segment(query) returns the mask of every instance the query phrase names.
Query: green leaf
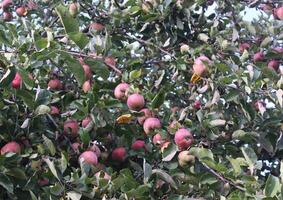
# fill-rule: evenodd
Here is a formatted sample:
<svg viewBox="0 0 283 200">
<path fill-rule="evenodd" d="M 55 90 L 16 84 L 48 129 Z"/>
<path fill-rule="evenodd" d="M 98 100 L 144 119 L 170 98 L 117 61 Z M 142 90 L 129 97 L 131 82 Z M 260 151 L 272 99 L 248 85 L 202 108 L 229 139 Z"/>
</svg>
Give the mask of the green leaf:
<svg viewBox="0 0 283 200">
<path fill-rule="evenodd" d="M 251 171 L 252 173 L 253 171 L 258 158 L 257 157 L 257 156 L 252 148 L 248 147 L 242 147 L 241 150 L 249 166 L 249 168 Z"/>
<path fill-rule="evenodd" d="M 49 90 L 43 89 L 39 89 L 36 94 L 35 99 L 36 106 L 43 105 L 48 105 L 50 102 L 51 96 L 52 98 L 52 94 Z"/>
<path fill-rule="evenodd" d="M 261 47 L 265 47 L 269 44 L 271 44 L 269 43 L 273 41 L 273 39 L 272 38 L 268 36 L 269 37 L 267 37 L 262 41 L 260 45 Z"/>
<path fill-rule="evenodd" d="M 29 78 L 27 71 L 23 68 L 19 67 L 21 68 L 18 68 L 18 71 L 20 74 L 23 82 L 28 89 L 32 89 L 34 86 L 34 81 Z"/>
<path fill-rule="evenodd" d="M 48 158 L 43 158 L 43 159 L 46 163 L 48 166 L 50 170 L 54 176 L 55 177 L 60 181 L 58 174 L 53 161 L 49 161 L 51 160 Z"/>
<path fill-rule="evenodd" d="M 60 168 L 62 175 L 67 168 L 68 162 L 68 161 L 66 156 L 62 151 L 61 153 Z"/>
<path fill-rule="evenodd" d="M 164 103 L 165 97 L 166 94 L 164 89 L 161 89 L 155 96 L 152 101 L 151 104 L 152 109 L 158 108 Z"/>
<path fill-rule="evenodd" d="M 29 191 L 31 196 L 31 200 L 38 200 L 34 193 L 30 190 Z"/>
<path fill-rule="evenodd" d="M 147 163 L 145 159 L 143 159 L 143 165 L 144 179 L 143 179 L 145 184 L 146 183 L 147 183 L 149 179 L 152 174 L 152 169 L 151 165 Z"/>
<path fill-rule="evenodd" d="M 0 43 L 3 44 L 8 45 L 6 46 L 11 46 L 12 45 L 12 41 L 11 41 L 7 38 L 5 33 L 4 30 L 0 30 Z"/>
<path fill-rule="evenodd" d="M 193 147 L 189 149 L 190 153 L 191 154 L 195 156 L 200 160 L 207 160 L 205 159 L 212 160 L 213 162 L 214 158 L 213 154 L 211 150 L 205 148 Z"/>
<path fill-rule="evenodd" d="M 170 144 L 168 148 L 166 148 L 162 154 L 163 159 L 161 160 L 165 162 L 171 161 L 174 157 L 178 150 L 178 147 L 174 144 Z"/>
<path fill-rule="evenodd" d="M 100 77 L 104 79 L 107 79 L 109 77 L 110 73 L 110 72 L 107 67 L 104 63 L 103 61 L 99 60 L 90 59 L 86 59 L 85 62 L 85 63 L 89 65 L 93 72 Z"/>
<path fill-rule="evenodd" d="M 89 42 L 89 39 L 84 33 L 80 32 L 75 32 L 77 33 L 69 33 L 69 36 L 72 41 L 78 46 L 81 48 L 79 49 L 83 49 Z"/>
<path fill-rule="evenodd" d="M 23 180 L 27 179 L 27 177 L 25 173 L 22 169 L 18 168 L 11 168 L 13 169 L 8 169 L 8 172 L 7 170 L 6 175 L 12 176 L 18 179 L 22 179 Z"/>
<path fill-rule="evenodd" d="M 232 135 L 232 138 L 235 139 L 246 141 L 251 141 L 259 136 L 258 133 L 254 132 L 246 132 L 242 130 L 236 130 L 238 131 L 234 131 Z"/>
<path fill-rule="evenodd" d="M 72 200 L 80 200 L 82 196 L 82 194 L 80 194 L 74 191 L 69 192 L 67 193 L 67 197 L 71 199 Z"/>
<path fill-rule="evenodd" d="M 79 133 L 80 137 L 80 138 L 83 143 L 84 144 L 88 144 L 89 143 L 91 139 L 89 133 L 86 131 L 82 130 L 81 129 Z"/>
<path fill-rule="evenodd" d="M 17 96 L 19 96 L 27 106 L 31 109 L 35 108 L 34 107 L 34 93 L 33 95 L 32 91 L 22 90 L 17 90 Z"/>
<path fill-rule="evenodd" d="M 5 87 L 7 87 L 13 80 L 16 74 L 16 71 L 15 67 L 12 67 L 8 68 L 6 72 L 3 76 L 0 81 L 0 88 Z"/>
<path fill-rule="evenodd" d="M 152 174 L 156 174 L 166 182 L 170 184 L 174 189 L 177 189 L 177 185 L 173 179 L 169 174 L 164 171 L 160 169 L 153 169 L 152 172 Z"/>
<path fill-rule="evenodd" d="M 131 71 L 129 75 L 129 79 L 132 81 L 135 79 L 139 78 L 141 76 L 141 72 L 142 72 L 140 68 L 139 70 L 135 70 Z"/>
<path fill-rule="evenodd" d="M 265 184 L 264 192 L 267 197 L 274 197 L 280 190 L 280 183 L 279 178 L 274 176 L 270 174 Z"/>
<path fill-rule="evenodd" d="M 45 105 L 41 105 L 37 107 L 35 111 L 35 115 L 44 115 L 50 112 L 51 111 L 50 107 L 49 107 Z"/>
<path fill-rule="evenodd" d="M 13 192 L 14 188 L 12 183 L 9 178 L 5 175 L 1 173 L 0 174 L 0 186 L 1 186 L 8 191 L 8 192 L 13 194 Z"/>
<path fill-rule="evenodd" d="M 56 150 L 54 145 L 52 141 L 53 140 L 51 140 L 48 138 L 43 134 L 42 136 L 44 143 L 43 141 L 44 144 L 47 148 L 53 157 L 56 153 Z"/>
</svg>

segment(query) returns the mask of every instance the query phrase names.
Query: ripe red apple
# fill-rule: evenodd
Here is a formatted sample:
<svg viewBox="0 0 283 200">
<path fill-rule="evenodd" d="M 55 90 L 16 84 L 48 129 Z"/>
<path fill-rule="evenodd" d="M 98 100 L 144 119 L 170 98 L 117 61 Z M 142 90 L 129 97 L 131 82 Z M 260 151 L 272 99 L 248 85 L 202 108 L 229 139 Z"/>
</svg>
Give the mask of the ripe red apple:
<svg viewBox="0 0 283 200">
<path fill-rule="evenodd" d="M 141 95 L 137 93 L 133 93 L 135 94 L 130 95 L 127 100 L 127 105 L 129 108 L 129 109 L 133 110 L 138 111 L 144 107 L 145 103 L 144 97 Z"/>
<path fill-rule="evenodd" d="M 91 23 L 90 25 L 90 29 L 93 30 L 100 31 L 104 29 L 104 26 L 102 24 L 94 22 L 95 23 Z"/>
<path fill-rule="evenodd" d="M 77 3 L 71 3 L 69 6 L 69 12 L 72 17 L 75 17 L 77 15 L 78 11 L 78 7 Z"/>
<path fill-rule="evenodd" d="M 143 128 L 146 134 L 148 134 L 152 131 L 154 131 L 154 129 L 158 129 L 161 128 L 161 124 L 159 119 L 158 118 L 150 117 L 151 118 L 147 118 L 144 123 L 143 126 Z"/>
<path fill-rule="evenodd" d="M 175 134 L 174 140 L 176 144 L 180 150 L 185 150 L 190 147 L 193 142 L 193 136 L 192 136 L 191 132 L 184 128 L 182 128 L 178 130 Z"/>
<path fill-rule="evenodd" d="M 12 13 L 11 13 L 7 11 L 3 12 L 3 20 L 8 22 L 12 20 L 12 17 L 13 19 Z"/>
<path fill-rule="evenodd" d="M 104 171 L 100 171 L 98 172 L 94 175 L 98 178 L 100 178 L 107 180 L 111 180 L 111 176 L 105 172 Z M 101 175 L 101 174 L 105 174 L 104 175 L 102 178 Z"/>
<path fill-rule="evenodd" d="M 194 163 L 195 161 L 195 156 L 192 155 L 188 152 L 190 151 L 181 151 L 178 155 L 178 162 L 180 166 L 184 167 L 186 166 L 190 163 Z"/>
<path fill-rule="evenodd" d="M 262 108 L 265 108 L 266 107 L 266 103 L 263 101 L 259 100 L 255 102 L 254 105 L 256 110 L 258 111 Z"/>
<path fill-rule="evenodd" d="M 82 153 L 79 157 L 79 162 L 84 162 L 90 165 L 97 165 L 98 163 L 98 159 L 96 154 L 92 151 L 86 151 Z"/>
<path fill-rule="evenodd" d="M 21 148 L 19 144 L 17 142 L 13 141 L 11 142 L 10 142 L 4 145 L 1 149 L 1 155 L 5 155 L 3 154 L 11 152 L 15 153 L 19 153 L 21 152 Z"/>
<path fill-rule="evenodd" d="M 16 89 L 19 89 L 21 87 L 22 81 L 21 75 L 17 72 L 12 82 L 12 87 Z"/>
<path fill-rule="evenodd" d="M 164 153 L 164 151 L 168 148 L 171 143 L 170 141 L 167 141 L 163 143 L 160 147 L 162 153 Z"/>
<path fill-rule="evenodd" d="M 250 48 L 250 45 L 247 43 L 241 43 L 239 48 L 241 55 L 244 51 L 245 50 Z"/>
<path fill-rule="evenodd" d="M 85 93 L 89 93 L 87 92 L 91 91 L 91 84 L 90 80 L 86 80 L 88 81 L 85 81 L 82 87 L 82 88 L 84 92 Z"/>
<path fill-rule="evenodd" d="M 83 65 L 82 66 L 84 70 L 86 80 L 88 80 L 92 78 L 92 72 L 90 67 L 88 66 L 90 65 L 85 64 Z"/>
<path fill-rule="evenodd" d="M 277 8 L 275 12 L 277 18 L 281 20 L 283 20 L 283 6 L 278 8 Z"/>
<path fill-rule="evenodd" d="M 269 60 L 268 67 L 268 68 L 273 69 L 276 71 L 278 71 L 279 67 L 279 62 L 276 60 L 271 60 L 270 62 Z"/>
<path fill-rule="evenodd" d="M 160 133 L 158 133 L 154 135 L 152 140 L 154 145 L 158 146 L 162 146 L 167 140 L 168 139 L 163 139 Z"/>
<path fill-rule="evenodd" d="M 131 145 L 131 149 L 135 150 L 144 149 L 145 147 L 145 142 L 142 140 L 137 140 Z"/>
<path fill-rule="evenodd" d="M 140 112 L 142 112 L 145 114 L 143 116 L 139 117 L 138 118 L 138 123 L 141 125 L 143 125 L 144 122 L 147 118 L 152 117 L 154 116 L 153 112 L 147 108 L 142 109 Z"/>
<path fill-rule="evenodd" d="M 271 50 L 275 51 L 277 53 L 283 53 L 283 48 L 281 47 L 276 47 Z"/>
<path fill-rule="evenodd" d="M 53 79 L 48 82 L 48 86 L 50 89 L 57 90 L 61 90 L 63 88 L 62 84 L 59 79 Z"/>
<path fill-rule="evenodd" d="M 51 106 L 50 108 L 51 108 L 50 114 L 53 115 L 59 115 L 60 113 L 59 108 L 55 106 Z"/>
<path fill-rule="evenodd" d="M 201 107 L 201 102 L 198 100 L 196 100 L 193 105 L 193 108 L 197 110 L 199 110 Z"/>
<path fill-rule="evenodd" d="M 88 126 L 88 125 L 92 120 L 90 116 L 88 116 L 82 120 L 82 127 L 84 128 Z"/>
<path fill-rule="evenodd" d="M 78 135 L 79 125 L 78 127 L 78 122 L 75 120 L 71 120 L 73 119 L 65 121 L 64 126 L 64 132 L 68 133 L 69 132 L 73 135 L 71 136 L 76 136 Z"/>
<path fill-rule="evenodd" d="M 112 159 L 116 161 L 123 162 L 125 160 L 126 156 L 126 149 L 123 147 L 119 147 L 117 148 L 112 151 L 112 156 L 111 154 Z"/>
<path fill-rule="evenodd" d="M 119 84 L 118 84 L 114 90 L 114 95 L 116 99 L 122 100 L 126 100 L 127 94 L 127 92 L 130 86 L 128 85 L 130 84 L 125 83 L 121 83 Z"/>
<path fill-rule="evenodd" d="M 207 66 L 205 66 L 211 64 L 211 62 L 209 58 L 205 56 L 201 56 L 197 58 L 196 58 L 194 62 L 193 69 L 194 73 L 200 76 L 204 75 L 205 74 L 207 70 Z"/>
<path fill-rule="evenodd" d="M 263 52 L 258 52 L 254 54 L 253 59 L 254 62 L 259 62 L 264 60 L 264 56 Z"/>
<path fill-rule="evenodd" d="M 26 8 L 22 6 L 23 7 L 18 7 L 16 10 L 17 15 L 21 17 L 26 16 L 27 12 L 27 9 Z"/>
<path fill-rule="evenodd" d="M 79 149 L 81 145 L 79 142 L 75 142 L 71 144 L 72 149 L 76 152 L 79 152 Z"/>
<path fill-rule="evenodd" d="M 94 152 L 98 158 L 99 157 L 101 156 L 101 151 L 99 147 L 95 144 L 92 144 L 89 148 L 88 150 Z"/>
<path fill-rule="evenodd" d="M 39 180 L 38 181 L 39 186 L 42 186 L 40 187 L 45 186 L 49 184 L 49 179 L 45 178 L 43 178 Z"/>
<path fill-rule="evenodd" d="M 1 4 L 1 6 L 4 11 L 11 5 L 12 5 L 12 0 L 3 0 Z"/>
</svg>

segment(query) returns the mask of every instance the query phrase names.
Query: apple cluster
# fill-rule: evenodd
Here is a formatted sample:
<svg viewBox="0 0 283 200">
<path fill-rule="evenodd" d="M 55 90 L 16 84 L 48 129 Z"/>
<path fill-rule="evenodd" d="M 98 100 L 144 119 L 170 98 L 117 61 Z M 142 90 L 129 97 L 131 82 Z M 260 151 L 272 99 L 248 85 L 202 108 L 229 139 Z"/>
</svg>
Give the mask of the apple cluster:
<svg viewBox="0 0 283 200">
<path fill-rule="evenodd" d="M 12 0 L 3 0 L 1 3 L 1 7 L 3 11 L 3 15 L 2 17 L 4 21 L 8 22 L 12 20 L 13 18 L 12 9 L 14 9 L 13 2 Z M 26 7 L 22 5 L 18 6 L 15 10 L 16 14 L 20 17 L 22 17 L 26 16 L 28 11 L 27 7 Z"/>
</svg>

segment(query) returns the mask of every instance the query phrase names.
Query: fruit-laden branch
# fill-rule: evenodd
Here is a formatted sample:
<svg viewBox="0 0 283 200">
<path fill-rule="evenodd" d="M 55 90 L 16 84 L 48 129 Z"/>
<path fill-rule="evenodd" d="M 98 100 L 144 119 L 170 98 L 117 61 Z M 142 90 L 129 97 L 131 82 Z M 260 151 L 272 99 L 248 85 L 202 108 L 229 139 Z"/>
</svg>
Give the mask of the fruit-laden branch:
<svg viewBox="0 0 283 200">
<path fill-rule="evenodd" d="M 225 177 L 218 173 L 214 170 L 208 166 L 204 163 L 200 162 L 206 170 L 217 178 L 221 181 L 225 183 L 228 183 L 239 190 L 244 192 L 246 191 L 245 189 L 234 182 L 226 178 Z"/>
</svg>

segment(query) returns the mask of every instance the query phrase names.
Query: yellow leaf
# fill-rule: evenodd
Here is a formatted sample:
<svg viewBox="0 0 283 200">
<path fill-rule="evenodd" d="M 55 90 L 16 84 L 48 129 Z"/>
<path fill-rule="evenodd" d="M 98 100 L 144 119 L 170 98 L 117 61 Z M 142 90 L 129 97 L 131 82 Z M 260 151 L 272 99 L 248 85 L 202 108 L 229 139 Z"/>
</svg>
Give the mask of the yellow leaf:
<svg viewBox="0 0 283 200">
<path fill-rule="evenodd" d="M 133 118 L 134 117 L 130 114 L 126 114 L 119 116 L 116 120 L 116 122 L 119 124 L 125 124 L 130 122 Z"/>
<path fill-rule="evenodd" d="M 191 78 L 191 82 L 194 83 L 199 82 L 197 81 L 201 80 L 201 77 L 198 75 L 194 73 Z"/>
</svg>

